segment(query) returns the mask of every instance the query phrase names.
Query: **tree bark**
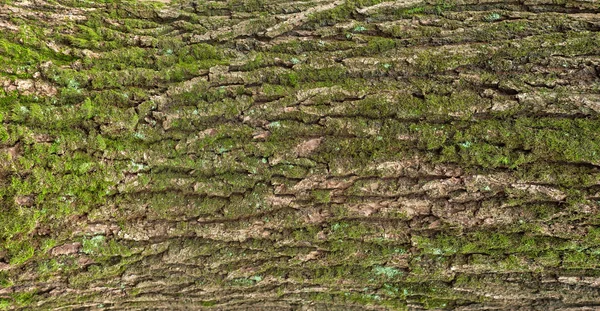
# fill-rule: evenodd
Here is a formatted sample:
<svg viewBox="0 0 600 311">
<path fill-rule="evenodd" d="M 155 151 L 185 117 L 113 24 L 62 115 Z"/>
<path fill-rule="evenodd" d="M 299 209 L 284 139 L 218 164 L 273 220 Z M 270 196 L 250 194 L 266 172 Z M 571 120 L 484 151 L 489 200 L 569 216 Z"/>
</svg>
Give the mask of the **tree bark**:
<svg viewBox="0 0 600 311">
<path fill-rule="evenodd" d="M 0 310 L 593 310 L 600 307 L 600 9 L 599 1 L 545 0 L 495 1 L 336 0 L 304 1 L 259 0 L 146 2 L 53 0 L 0 0 L 0 303 Z"/>
</svg>

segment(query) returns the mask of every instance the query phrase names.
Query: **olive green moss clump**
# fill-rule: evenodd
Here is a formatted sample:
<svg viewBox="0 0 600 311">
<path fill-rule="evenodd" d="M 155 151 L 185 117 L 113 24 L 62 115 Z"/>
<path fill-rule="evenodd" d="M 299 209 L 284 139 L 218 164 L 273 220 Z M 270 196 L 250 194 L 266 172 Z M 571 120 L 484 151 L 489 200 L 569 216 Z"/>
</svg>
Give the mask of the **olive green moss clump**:
<svg viewBox="0 0 600 311">
<path fill-rule="evenodd" d="M 209 1 L 140 2 L 59 0 L 34 6 L 13 0 L 0 2 L 0 110 L 0 310 L 97 309 L 133 310 L 153 308 L 218 309 L 296 308 L 305 305 L 323 309 L 398 310 L 485 308 L 512 310 L 542 302 L 547 309 L 593 305 L 600 297 L 594 286 L 600 266 L 600 195 L 599 72 L 600 35 L 593 19 L 600 9 L 594 2 L 574 1 L 481 4 L 477 1 Z"/>
</svg>

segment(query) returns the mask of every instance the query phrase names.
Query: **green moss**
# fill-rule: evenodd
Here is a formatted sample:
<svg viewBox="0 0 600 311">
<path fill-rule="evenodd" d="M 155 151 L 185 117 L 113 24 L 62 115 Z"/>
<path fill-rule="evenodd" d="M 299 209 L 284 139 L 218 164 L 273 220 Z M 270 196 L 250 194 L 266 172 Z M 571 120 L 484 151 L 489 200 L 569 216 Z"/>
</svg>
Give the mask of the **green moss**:
<svg viewBox="0 0 600 311">
<path fill-rule="evenodd" d="M 341 5 L 337 6 L 332 9 L 316 13 L 309 16 L 309 23 L 315 27 L 320 26 L 327 26 L 334 25 L 338 22 L 343 21 L 350 18 L 354 12 L 355 7 L 351 1 L 346 1 Z"/>
<path fill-rule="evenodd" d="M 34 246 L 30 242 L 26 241 L 11 241 L 6 245 L 10 256 L 10 265 L 19 265 L 24 263 L 34 256 L 35 250 Z"/>
<path fill-rule="evenodd" d="M 84 238 L 82 241 L 82 247 L 81 251 L 86 254 L 94 256 L 101 260 L 109 259 L 109 258 L 117 256 L 123 257 L 127 257 L 132 254 L 131 250 L 125 245 L 118 242 L 114 240 L 108 240 L 102 235 L 98 235 L 90 238 Z"/>
<path fill-rule="evenodd" d="M 265 61 L 265 57 L 266 57 L 264 53 L 256 53 L 251 60 L 242 65 L 240 69 L 246 71 L 252 71 L 264 66 L 266 62 Z"/>
<path fill-rule="evenodd" d="M 477 6 L 478 11 L 443 0 L 409 8 L 377 7 L 364 16 L 356 9 L 382 2 L 349 0 L 331 9 L 314 14 L 294 32 L 322 28 L 298 40 L 286 35 L 266 44 L 259 33 L 277 21 L 270 15 L 293 14 L 313 4 L 291 7 L 259 1 L 197 4 L 194 11 L 184 3 L 178 21 L 158 18 L 155 4 L 108 1 L 93 3 L 65 0 L 60 4 L 88 8 L 85 21 L 61 22 L 49 31 L 32 19 L 0 40 L 0 72 L 10 78 L 30 78 L 37 70 L 60 90 L 57 97 L 38 98 L 0 91 L 0 140 L 4 148 L 18 147 L 18 156 L 2 151 L 0 199 L 0 236 L 11 264 L 31 264 L 44 282 L 72 272 L 69 286 L 84 289 L 98 285 L 119 288 L 113 278 L 138 268 L 137 242 L 120 243 L 102 236 L 84 237 L 82 252 L 96 261 L 85 272 L 66 262 L 48 258 L 48 251 L 71 236 L 61 231 L 72 214 L 86 215 L 88 222 L 104 223 L 109 220 L 122 224 L 122 230 L 136 230 L 128 221 L 143 214 L 149 222 L 172 223 L 170 234 L 182 237 L 212 235 L 217 221 L 227 233 L 243 230 L 254 233 L 254 223 L 279 228 L 263 238 L 248 238 L 242 243 L 225 234 L 210 245 L 188 244 L 180 253 L 191 261 L 219 262 L 218 271 L 185 270 L 203 285 L 255 286 L 268 276 L 329 287 L 323 294 L 281 289 L 282 297 L 344 304 L 377 305 L 381 308 L 407 309 L 406 301 L 430 309 L 452 309 L 463 303 L 481 302 L 484 298 L 450 289 L 449 285 L 465 285 L 448 270 L 451 265 L 474 264 L 486 276 L 467 276 L 467 286 L 489 289 L 494 273 L 551 272 L 561 268 L 589 272 L 598 267 L 598 216 L 580 212 L 591 205 L 598 179 L 598 123 L 591 110 L 572 103 L 572 86 L 561 86 L 561 67 L 584 75 L 589 64 L 569 57 L 597 55 L 598 37 L 583 20 L 574 20 L 562 14 L 538 12 L 535 20 L 503 19 L 505 4 Z M 406 215 L 390 206 L 365 219 L 347 205 L 397 199 L 387 194 L 420 184 L 452 163 L 470 175 L 507 174 L 521 183 L 548 185 L 567 194 L 564 202 L 497 185 L 478 185 L 482 211 L 501 205 L 515 223 L 483 228 L 440 227 L 406 235 Z M 287 196 L 299 180 L 319 175 L 359 178 L 345 190 L 313 189 L 296 197 L 295 204 L 322 204 L 330 215 L 321 223 L 307 224 L 297 209 L 272 207 L 264 197 Z M 230 65 L 231 73 L 241 70 L 247 85 L 215 85 L 203 78 L 214 65 Z M 249 21 L 241 40 L 227 40 L 234 31 L 207 43 L 191 43 L 198 36 L 230 27 L 243 20 Z M 327 137 L 309 157 L 298 160 L 293 148 L 309 137 Z M 346 67 L 345 57 L 377 57 L 379 63 L 360 70 Z M 417 170 L 411 166 L 391 173 L 378 168 L 382 162 L 398 163 L 420 158 Z M 24 294 L 0 301 L 0 308 L 14 308 L 36 300 Z M 488 112 L 494 103 L 513 99 L 518 88 L 519 106 L 502 112 Z M 575 115 L 537 116 L 538 98 L 550 109 L 574 111 Z M 241 271 L 249 263 L 258 268 L 252 275 L 227 281 L 222 271 Z M 167 245 L 143 250 L 153 255 L 177 251 L 177 241 L 171 239 Z M 561 231 L 562 226 L 573 227 L 582 222 L 587 223 L 585 238 Z M 71 45 L 68 55 L 48 49 L 47 40 Z M 319 247 L 319 259 L 303 262 L 298 258 L 314 249 L 296 241 Z M 2 287 L 15 286 L 8 272 L 0 274 Z M 53 237 L 37 238 L 36 229 L 49 229 Z M 398 17 L 428 24 L 408 27 Z M 320 91 L 300 104 L 297 95 Z M 15 202 L 32 197 L 32 206 L 21 206 Z M 202 219 L 203 226 L 193 226 L 194 219 Z M 547 225 L 557 237 L 547 237 Z M 266 131 L 271 136 L 252 139 Z M 273 241 L 288 241 L 273 248 Z M 169 89 L 168 96 L 153 98 Z M 544 82 L 555 87 L 533 86 Z M 380 182 L 374 191 L 371 180 Z M 207 306 L 220 302 L 204 301 Z"/>
<path fill-rule="evenodd" d="M 398 276 L 402 275 L 402 271 L 392 267 L 376 266 L 374 267 L 373 268 L 373 272 L 377 275 L 392 279 Z"/>
<path fill-rule="evenodd" d="M 69 284 L 76 288 L 88 288 L 92 284 L 97 283 L 101 283 L 105 286 L 110 287 L 111 285 L 116 287 L 115 281 L 112 278 L 116 277 L 124 272 L 127 262 L 120 262 L 116 264 L 114 263 L 107 265 L 92 265 L 86 268 L 86 271 L 77 271 L 77 273 L 70 276 L 69 279 Z"/>
<path fill-rule="evenodd" d="M 62 265 L 55 259 L 51 259 L 49 260 L 45 260 L 38 263 L 38 266 L 37 270 L 41 277 L 43 278 L 48 277 L 56 272 L 60 269 Z"/>
<path fill-rule="evenodd" d="M 209 307 L 213 306 L 217 304 L 217 302 L 213 301 L 202 301 L 201 304 L 202 306 Z"/>
<path fill-rule="evenodd" d="M 424 50 L 416 53 L 417 56 L 414 64 L 416 72 L 420 75 L 430 74 L 436 72 L 442 72 L 456 68 L 460 66 L 475 63 L 478 61 L 477 56 L 468 56 L 470 55 L 436 52 L 429 50 Z"/>
<path fill-rule="evenodd" d="M 279 82 L 281 85 L 295 87 L 298 85 L 298 76 L 296 73 L 292 72 L 290 73 L 286 73 L 282 75 L 279 76 Z"/>
<path fill-rule="evenodd" d="M 335 66 L 333 67 L 328 67 L 320 69 L 316 69 L 308 67 L 302 67 L 296 72 L 297 76 L 297 81 L 306 82 L 329 81 L 337 81 L 345 77 L 347 70 L 344 66 Z"/>
<path fill-rule="evenodd" d="M 329 203 L 331 200 L 331 192 L 328 190 L 314 190 L 313 189 L 312 194 L 316 202 L 323 203 Z"/>
<path fill-rule="evenodd" d="M 452 2 L 454 1 L 442 0 L 436 0 L 436 2 L 434 8 L 435 13 L 439 15 L 443 13 L 443 12 L 451 9 L 456 5 Z"/>
<path fill-rule="evenodd" d="M 454 300 L 448 299 L 434 299 L 428 298 L 422 300 L 425 308 L 428 309 L 433 309 L 437 310 L 442 309 L 448 309 L 451 305 L 453 301 Z"/>
<path fill-rule="evenodd" d="M 387 38 L 376 37 L 368 41 L 366 46 L 352 50 L 353 56 L 371 56 L 386 52 L 387 51 L 392 50 L 398 46 L 396 40 Z"/>
<path fill-rule="evenodd" d="M 419 236 L 413 237 L 413 240 L 424 253 L 436 255 L 449 255 L 461 253 L 465 254 L 480 253 L 490 254 L 503 253 L 523 253 L 541 251 L 545 251 L 551 249 L 568 249 L 572 247 L 569 243 L 556 238 L 527 235 L 512 234 L 496 232 L 476 231 L 462 237 L 457 237 L 444 234 L 440 234 L 432 238 L 421 237 Z"/>
<path fill-rule="evenodd" d="M 0 298 L 0 310 L 9 310 L 7 309 L 11 308 L 12 304 L 11 300 L 9 299 L 4 298 Z"/>
<path fill-rule="evenodd" d="M 402 9 L 403 11 L 401 12 L 404 12 L 409 15 L 415 15 L 420 14 L 425 12 L 425 7 L 421 6 L 417 6 L 419 7 L 415 7 L 407 9 Z"/>
<path fill-rule="evenodd" d="M 598 253 L 594 254 L 591 254 L 587 252 L 579 251 L 571 251 L 573 252 L 568 252 L 563 255 L 562 265 L 564 268 L 587 269 L 592 269 L 598 267 L 600 263 L 600 258 Z"/>
<path fill-rule="evenodd" d="M 12 279 L 6 271 L 1 271 L 0 274 L 0 287 L 5 288 L 10 287 L 14 285 L 14 281 Z"/>
<path fill-rule="evenodd" d="M 36 291 L 31 291 L 29 292 L 25 292 L 17 293 L 13 294 L 13 297 L 16 304 L 20 307 L 28 306 L 34 302 L 36 297 Z"/>
<path fill-rule="evenodd" d="M 263 279 L 259 276 L 257 279 L 257 277 L 243 278 L 238 278 L 234 279 L 230 282 L 232 286 L 252 286 L 259 282 Z"/>
</svg>

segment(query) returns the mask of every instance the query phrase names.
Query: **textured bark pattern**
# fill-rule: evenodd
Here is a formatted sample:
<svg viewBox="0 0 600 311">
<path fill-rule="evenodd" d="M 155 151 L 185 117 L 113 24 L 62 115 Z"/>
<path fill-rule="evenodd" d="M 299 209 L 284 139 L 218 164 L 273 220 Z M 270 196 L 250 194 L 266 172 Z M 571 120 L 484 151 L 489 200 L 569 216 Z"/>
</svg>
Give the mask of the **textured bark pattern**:
<svg viewBox="0 0 600 311">
<path fill-rule="evenodd" d="M 409 310 L 436 309 L 473 310 L 594 310 L 600 307 L 600 13 L 599 1 L 543 0 L 499 1 L 330 0 L 306 1 L 258 0 L 147 2 L 43 0 L 26 1 L 0 0 L 0 309 L 45 310 Z"/>
</svg>

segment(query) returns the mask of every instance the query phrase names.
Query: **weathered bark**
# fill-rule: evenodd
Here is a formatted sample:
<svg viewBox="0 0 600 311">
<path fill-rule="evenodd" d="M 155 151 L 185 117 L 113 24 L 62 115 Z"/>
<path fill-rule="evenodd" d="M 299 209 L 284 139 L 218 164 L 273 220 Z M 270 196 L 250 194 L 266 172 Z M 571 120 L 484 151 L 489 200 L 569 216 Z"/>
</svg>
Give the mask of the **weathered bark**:
<svg viewBox="0 0 600 311">
<path fill-rule="evenodd" d="M 0 252 L 0 309 L 214 310 L 592 310 L 600 307 L 600 31 L 599 1 L 543 0 L 499 1 L 328 0 L 312 1 L 259 0 L 150 2 L 2 0 L 0 6 Z"/>
</svg>

